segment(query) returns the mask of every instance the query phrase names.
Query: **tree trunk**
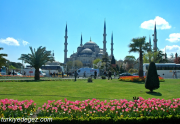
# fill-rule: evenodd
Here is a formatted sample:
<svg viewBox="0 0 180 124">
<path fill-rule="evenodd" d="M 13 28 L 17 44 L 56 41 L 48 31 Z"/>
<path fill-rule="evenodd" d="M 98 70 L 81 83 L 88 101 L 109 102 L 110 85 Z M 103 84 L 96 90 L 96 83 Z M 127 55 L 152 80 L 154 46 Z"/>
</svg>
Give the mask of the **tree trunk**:
<svg viewBox="0 0 180 124">
<path fill-rule="evenodd" d="M 140 53 L 139 57 L 140 61 L 139 66 L 139 77 L 143 77 L 143 66 L 142 55 L 142 51 L 140 47 L 140 51 L 139 55 Z"/>
<path fill-rule="evenodd" d="M 39 68 L 35 68 L 35 80 L 40 80 L 40 77 Z"/>
</svg>

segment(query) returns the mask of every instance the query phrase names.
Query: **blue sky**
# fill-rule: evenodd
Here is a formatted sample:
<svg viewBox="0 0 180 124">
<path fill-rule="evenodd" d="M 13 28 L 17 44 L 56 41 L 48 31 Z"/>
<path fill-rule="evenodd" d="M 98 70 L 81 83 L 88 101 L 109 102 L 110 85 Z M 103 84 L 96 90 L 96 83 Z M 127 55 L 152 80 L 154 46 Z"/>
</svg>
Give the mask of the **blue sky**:
<svg viewBox="0 0 180 124">
<path fill-rule="evenodd" d="M 4 48 L 0 53 L 7 53 L 8 55 L 7 59 L 14 62 L 22 62 L 17 59 L 22 55 L 30 53 L 29 45 L 36 49 L 40 46 L 46 47 L 47 50 L 54 51 L 56 61 L 64 62 L 64 39 L 66 22 L 68 29 L 68 58 L 73 52 L 76 52 L 80 42 L 81 32 L 83 37 L 83 44 L 89 41 L 91 36 L 91 40 L 96 43 L 103 49 L 103 32 L 104 20 L 106 20 L 107 44 L 107 52 L 110 54 L 111 35 L 113 31 L 114 49 L 114 55 L 116 60 L 123 59 L 128 55 L 133 55 L 137 58 L 140 54 L 136 53 L 128 53 L 129 49 L 128 45 L 130 44 L 132 38 L 134 38 L 146 36 L 146 41 L 148 42 L 150 36 L 153 45 L 153 37 L 152 37 L 155 20 L 157 25 L 157 36 L 158 40 L 157 44 L 158 48 L 162 50 L 166 49 L 168 56 L 172 53 L 177 52 L 180 56 L 180 14 L 179 16 L 180 8 L 180 1 L 176 0 L 158 0 L 98 0 L 29 0 L 0 0 L 0 47 Z"/>
</svg>

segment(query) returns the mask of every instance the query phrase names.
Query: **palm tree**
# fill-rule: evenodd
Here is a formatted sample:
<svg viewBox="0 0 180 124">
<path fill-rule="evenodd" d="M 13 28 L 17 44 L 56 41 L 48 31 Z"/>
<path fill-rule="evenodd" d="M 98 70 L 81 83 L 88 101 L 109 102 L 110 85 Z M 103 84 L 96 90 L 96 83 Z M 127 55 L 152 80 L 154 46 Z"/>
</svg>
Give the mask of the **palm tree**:
<svg viewBox="0 0 180 124">
<path fill-rule="evenodd" d="M 142 37 L 138 38 L 133 38 L 132 41 L 134 43 L 130 43 L 129 46 L 130 48 L 129 53 L 132 52 L 139 52 L 139 63 L 140 61 L 139 68 L 139 77 L 143 77 L 143 60 L 142 62 L 143 58 L 143 53 L 144 49 L 146 52 L 148 50 L 150 45 L 148 44 L 150 43 L 145 43 L 145 41 L 146 37 Z"/>
<path fill-rule="evenodd" d="M 7 61 L 9 61 L 3 57 L 8 55 L 6 54 L 0 54 L 0 67 L 5 66 Z M 2 46 L 1 48 L 0 46 L 0 50 L 3 50 Z"/>
<path fill-rule="evenodd" d="M 29 63 L 31 66 L 35 68 L 35 80 L 40 80 L 39 72 L 39 68 L 43 65 L 45 65 L 46 62 L 51 61 L 51 62 L 54 61 L 54 57 L 51 55 L 51 51 L 46 51 L 46 48 L 41 46 L 37 49 L 37 52 L 34 48 L 34 52 L 31 46 L 30 49 L 32 54 L 22 54 L 20 58 L 18 59 L 20 60 L 24 60 L 25 63 Z"/>
</svg>

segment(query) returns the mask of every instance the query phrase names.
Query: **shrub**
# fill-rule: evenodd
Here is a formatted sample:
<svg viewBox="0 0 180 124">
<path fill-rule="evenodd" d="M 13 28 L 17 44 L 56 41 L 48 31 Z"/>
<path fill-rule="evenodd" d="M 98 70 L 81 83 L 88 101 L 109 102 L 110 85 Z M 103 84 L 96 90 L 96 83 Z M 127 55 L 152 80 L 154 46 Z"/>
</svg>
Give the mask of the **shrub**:
<svg viewBox="0 0 180 124">
<path fill-rule="evenodd" d="M 151 62 L 148 70 L 147 76 L 145 80 L 145 88 L 151 90 L 149 91 L 153 92 L 153 90 L 158 89 L 160 84 L 159 81 L 159 79 L 157 73 L 156 67 L 154 62 Z"/>
<path fill-rule="evenodd" d="M 106 79 L 106 76 L 102 75 L 104 76 L 101 76 L 102 79 Z"/>
<path fill-rule="evenodd" d="M 88 82 L 92 82 L 92 78 L 90 76 L 88 79 Z"/>
</svg>

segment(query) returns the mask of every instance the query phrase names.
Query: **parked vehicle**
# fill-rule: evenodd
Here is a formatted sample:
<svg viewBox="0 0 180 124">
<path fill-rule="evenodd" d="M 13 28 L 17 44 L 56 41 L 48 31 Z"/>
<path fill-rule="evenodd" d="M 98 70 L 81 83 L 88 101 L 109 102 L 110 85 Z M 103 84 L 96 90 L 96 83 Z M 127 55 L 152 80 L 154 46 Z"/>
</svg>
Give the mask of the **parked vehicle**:
<svg viewBox="0 0 180 124">
<path fill-rule="evenodd" d="M 97 71 L 97 76 L 99 76 L 99 72 L 100 74 L 99 69 L 89 68 L 81 68 L 77 70 L 78 76 L 79 77 L 84 77 L 84 71 L 86 73 L 86 77 L 94 76 L 94 72 Z"/>
<path fill-rule="evenodd" d="M 19 76 L 23 76 L 21 73 L 14 71 L 14 75 Z M 10 75 L 13 75 L 13 71 L 12 71 Z"/>
<path fill-rule="evenodd" d="M 6 67 L 4 66 L 3 65 L 1 69 L 0 67 L 0 75 L 6 75 Z"/>
<path fill-rule="evenodd" d="M 64 72 L 64 67 L 59 65 L 44 65 L 41 67 L 43 74 L 44 72 L 47 77 L 51 76 L 51 74 L 55 73 L 55 74 L 59 73 L 57 74 Z M 32 68 L 30 67 L 33 67 L 29 65 L 25 67 Z"/>
<path fill-rule="evenodd" d="M 138 73 L 134 73 L 131 75 L 135 76 L 139 76 L 139 74 Z"/>
<path fill-rule="evenodd" d="M 119 77 L 126 76 L 134 76 L 132 74 L 128 73 L 121 73 L 120 75 L 119 73 Z"/>
<path fill-rule="evenodd" d="M 26 68 L 24 69 L 23 69 L 21 73 L 24 74 L 25 71 L 25 76 L 34 76 L 35 74 L 35 69 L 33 68 Z M 41 76 L 46 76 L 46 74 L 41 71 L 43 70 L 39 69 L 40 75 Z"/>
<path fill-rule="evenodd" d="M 180 76 L 180 64 L 172 63 L 155 63 L 157 71 L 157 74 L 162 77 L 165 78 L 172 78 L 176 77 L 179 78 Z M 148 71 L 149 65 L 149 63 L 145 63 L 144 62 L 143 67 L 144 76 L 146 76 Z M 176 71 L 176 75 L 173 74 L 174 71 Z"/>
</svg>

